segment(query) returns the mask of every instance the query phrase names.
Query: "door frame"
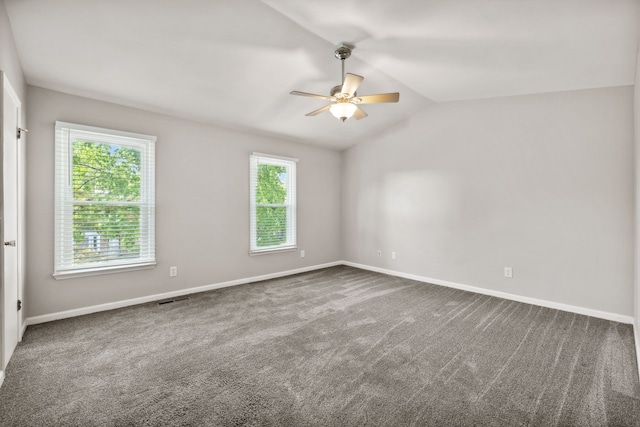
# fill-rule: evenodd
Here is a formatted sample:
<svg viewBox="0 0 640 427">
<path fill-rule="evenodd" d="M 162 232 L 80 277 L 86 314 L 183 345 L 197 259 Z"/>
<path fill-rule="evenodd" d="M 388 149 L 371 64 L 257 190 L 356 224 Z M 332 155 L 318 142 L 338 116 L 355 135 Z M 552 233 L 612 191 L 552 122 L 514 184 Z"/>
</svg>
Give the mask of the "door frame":
<svg viewBox="0 0 640 427">
<path fill-rule="evenodd" d="M 17 265 L 17 284 L 16 295 L 19 300 L 23 300 L 24 279 L 23 274 L 23 245 L 24 240 L 23 227 L 24 222 L 23 171 L 23 139 L 24 133 L 21 133 L 21 137 L 16 139 L 16 204 L 17 216 L 16 233 L 19 244 L 16 249 Z M 18 128 L 22 128 L 22 103 L 5 73 L 0 70 L 0 88 L 3 100 L 0 104 L 0 165 L 2 165 L 3 157 L 5 117 L 4 104 L 5 92 L 14 101 L 18 109 L 16 124 Z M 5 336 L 5 320 L 4 312 L 0 318 L 0 362 L 4 367 L 10 360 L 4 360 Z M 4 250 L 0 250 L 0 303 L 4 308 L 5 296 L 4 269 Z M 0 242 L 4 242 L 4 203 L 0 203 Z M 18 342 L 22 341 L 22 336 L 24 332 L 22 311 L 18 311 L 17 325 L 18 329 Z M 0 166 L 0 197 L 4 197 L 4 185 L 3 170 Z M 0 368 L 0 386 L 4 379 L 4 371 Z"/>
</svg>

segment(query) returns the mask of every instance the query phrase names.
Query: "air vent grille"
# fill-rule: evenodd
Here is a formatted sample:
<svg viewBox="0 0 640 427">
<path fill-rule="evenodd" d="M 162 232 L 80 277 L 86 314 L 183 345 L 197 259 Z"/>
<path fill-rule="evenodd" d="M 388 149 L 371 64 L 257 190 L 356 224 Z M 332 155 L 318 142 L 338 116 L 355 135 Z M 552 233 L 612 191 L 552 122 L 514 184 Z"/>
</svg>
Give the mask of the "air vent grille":
<svg viewBox="0 0 640 427">
<path fill-rule="evenodd" d="M 158 302 L 157 304 L 160 305 L 170 304 L 171 303 L 186 300 L 190 299 L 189 298 L 188 296 L 182 296 L 184 297 L 179 297 L 163 300 Z"/>
</svg>

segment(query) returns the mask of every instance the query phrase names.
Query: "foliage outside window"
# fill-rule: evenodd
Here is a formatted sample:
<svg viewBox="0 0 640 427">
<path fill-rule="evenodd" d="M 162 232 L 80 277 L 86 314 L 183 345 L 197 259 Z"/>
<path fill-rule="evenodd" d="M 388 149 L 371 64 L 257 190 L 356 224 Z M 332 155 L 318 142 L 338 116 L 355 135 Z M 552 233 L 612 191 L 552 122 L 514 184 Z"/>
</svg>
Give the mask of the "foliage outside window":
<svg viewBox="0 0 640 427">
<path fill-rule="evenodd" d="M 155 214 L 154 187 L 155 137 L 65 123 L 56 122 L 56 199 L 55 276 L 83 272 L 91 272 L 155 264 Z"/>
<path fill-rule="evenodd" d="M 250 253 L 255 254 L 279 250 L 296 249 L 296 160 L 256 153 L 253 153 L 250 158 L 250 191 L 251 197 L 250 206 L 251 230 Z"/>
</svg>

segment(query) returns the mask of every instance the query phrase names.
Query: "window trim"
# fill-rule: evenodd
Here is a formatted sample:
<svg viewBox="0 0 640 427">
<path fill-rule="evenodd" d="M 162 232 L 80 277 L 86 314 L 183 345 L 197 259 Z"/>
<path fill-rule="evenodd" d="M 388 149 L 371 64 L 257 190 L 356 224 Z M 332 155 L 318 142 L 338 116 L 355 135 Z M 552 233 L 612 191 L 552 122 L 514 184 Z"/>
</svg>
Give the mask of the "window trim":
<svg viewBox="0 0 640 427">
<path fill-rule="evenodd" d="M 56 154 L 54 208 L 54 271 L 53 276 L 56 280 L 97 275 L 152 268 L 156 266 L 155 237 L 155 143 L 158 139 L 154 136 L 65 122 L 55 121 L 55 148 Z M 59 221 L 72 222 L 70 218 L 61 213 L 64 206 L 70 203 L 74 203 L 71 186 L 72 160 L 72 141 L 71 136 L 73 132 L 91 133 L 96 134 L 95 143 L 113 143 L 140 149 L 143 172 L 141 174 L 141 196 L 140 204 L 141 208 L 146 206 L 148 212 L 144 220 L 148 229 L 146 243 L 141 248 L 146 251 L 141 257 L 125 261 L 100 264 L 94 263 L 83 266 L 63 265 L 62 252 L 70 249 L 65 243 L 68 239 L 69 230 L 64 229 Z"/>
<path fill-rule="evenodd" d="M 296 165 L 299 159 L 290 157 L 254 152 L 250 152 L 249 173 L 250 217 L 249 255 L 252 256 L 294 251 L 297 250 L 297 169 Z M 254 176 L 254 171 L 257 171 L 257 165 L 260 159 L 264 159 L 268 161 L 263 163 L 287 167 L 289 169 L 287 195 L 289 210 L 287 217 L 287 230 L 291 231 L 292 235 L 289 243 L 285 245 L 271 246 L 260 248 L 256 247 L 256 210 L 257 204 L 255 198 L 257 181 Z"/>
<path fill-rule="evenodd" d="M 54 273 L 53 276 L 56 280 L 62 280 L 74 278 L 95 276 L 99 275 L 119 273 L 130 271 L 153 269 L 158 264 L 155 262 L 151 262 L 145 263 L 123 265 L 119 265 L 97 268 L 91 268 L 72 270 L 67 270 Z"/>
</svg>

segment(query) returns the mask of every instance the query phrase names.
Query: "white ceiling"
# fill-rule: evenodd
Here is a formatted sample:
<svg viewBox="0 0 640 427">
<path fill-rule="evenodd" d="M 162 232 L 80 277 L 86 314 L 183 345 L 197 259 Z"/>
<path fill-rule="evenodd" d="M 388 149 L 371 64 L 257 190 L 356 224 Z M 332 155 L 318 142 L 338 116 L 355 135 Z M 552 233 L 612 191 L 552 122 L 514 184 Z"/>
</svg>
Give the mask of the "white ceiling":
<svg viewBox="0 0 640 427">
<path fill-rule="evenodd" d="M 640 24 L 640 0 L 333 0 L 311 1 L 289 0 L 109 0 L 4 0 L 28 84 L 232 128 L 341 149 L 352 145 L 438 102 L 626 85 L 633 85 Z M 324 101 L 288 95 L 293 90 L 325 94 L 341 80 L 340 62 L 333 57 L 335 47 L 343 41 L 357 45 L 346 65 L 347 72 L 366 76 L 358 92 L 363 95 L 399 91 L 400 103 L 363 106 L 370 117 L 341 123 L 327 112 L 313 118 L 304 115 L 324 105 Z"/>
</svg>

